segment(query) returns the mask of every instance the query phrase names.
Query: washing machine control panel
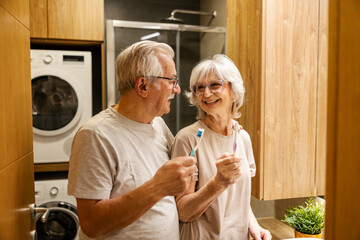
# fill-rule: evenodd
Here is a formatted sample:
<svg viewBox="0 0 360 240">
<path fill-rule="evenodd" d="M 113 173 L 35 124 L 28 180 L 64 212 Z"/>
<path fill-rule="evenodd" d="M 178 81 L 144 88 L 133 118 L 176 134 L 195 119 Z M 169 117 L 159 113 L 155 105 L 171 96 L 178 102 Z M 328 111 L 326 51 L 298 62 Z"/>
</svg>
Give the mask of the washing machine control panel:
<svg viewBox="0 0 360 240">
<path fill-rule="evenodd" d="M 44 203 L 50 202 L 53 201 L 61 201 L 70 203 L 76 206 L 76 200 L 73 196 L 69 196 L 67 193 L 67 186 L 68 182 L 67 179 L 59 179 L 55 180 L 47 180 L 35 181 L 35 202 L 38 206 Z"/>
</svg>

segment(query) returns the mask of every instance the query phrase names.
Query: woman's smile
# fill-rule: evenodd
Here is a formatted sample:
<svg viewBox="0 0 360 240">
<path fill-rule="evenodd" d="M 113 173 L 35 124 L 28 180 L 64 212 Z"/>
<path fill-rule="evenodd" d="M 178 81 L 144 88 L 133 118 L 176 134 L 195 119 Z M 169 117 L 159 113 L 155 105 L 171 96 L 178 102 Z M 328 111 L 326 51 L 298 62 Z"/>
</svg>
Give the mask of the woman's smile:
<svg viewBox="0 0 360 240">
<path fill-rule="evenodd" d="M 220 101 L 220 99 L 216 99 L 212 100 L 208 100 L 202 101 L 207 105 L 211 104 L 211 105 L 216 103 Z"/>
</svg>

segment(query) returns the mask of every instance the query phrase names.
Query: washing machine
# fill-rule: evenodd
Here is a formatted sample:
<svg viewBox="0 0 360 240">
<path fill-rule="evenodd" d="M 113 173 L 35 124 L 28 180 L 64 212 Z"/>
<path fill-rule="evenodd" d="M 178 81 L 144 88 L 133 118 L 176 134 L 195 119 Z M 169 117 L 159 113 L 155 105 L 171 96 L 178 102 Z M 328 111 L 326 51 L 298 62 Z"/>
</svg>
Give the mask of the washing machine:
<svg viewBox="0 0 360 240">
<path fill-rule="evenodd" d="M 92 117 L 92 77 L 91 52 L 79 51 L 34 50 L 31 50 L 31 75 L 32 97 L 33 125 L 33 141 L 34 163 L 55 163 L 68 162 L 71 150 L 72 140 L 78 129 L 85 121 Z"/>
<path fill-rule="evenodd" d="M 49 209 L 48 215 L 43 223 L 41 217 L 47 213 L 37 214 L 36 219 L 36 240 L 48 240 L 52 239 L 63 240 L 78 240 L 79 220 L 77 215 L 76 200 L 73 196 L 67 195 L 67 179 L 57 179 L 53 180 L 41 180 L 35 181 L 35 203 L 37 207 L 43 207 Z"/>
</svg>

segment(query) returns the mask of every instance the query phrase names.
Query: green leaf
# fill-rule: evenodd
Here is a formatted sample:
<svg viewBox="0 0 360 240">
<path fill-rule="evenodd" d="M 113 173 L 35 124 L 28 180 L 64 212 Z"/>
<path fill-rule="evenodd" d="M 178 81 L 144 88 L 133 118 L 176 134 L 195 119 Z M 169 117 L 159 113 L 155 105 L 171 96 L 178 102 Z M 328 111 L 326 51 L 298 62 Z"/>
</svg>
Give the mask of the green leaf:
<svg viewBox="0 0 360 240">
<path fill-rule="evenodd" d="M 292 227 L 299 232 L 312 235 L 319 234 L 321 233 L 324 227 L 324 222 L 325 214 L 323 205 L 317 202 L 314 202 L 312 198 L 310 198 L 305 202 L 305 206 L 301 205 L 291 208 L 286 210 L 285 219 L 281 221 L 288 223 Z"/>
</svg>

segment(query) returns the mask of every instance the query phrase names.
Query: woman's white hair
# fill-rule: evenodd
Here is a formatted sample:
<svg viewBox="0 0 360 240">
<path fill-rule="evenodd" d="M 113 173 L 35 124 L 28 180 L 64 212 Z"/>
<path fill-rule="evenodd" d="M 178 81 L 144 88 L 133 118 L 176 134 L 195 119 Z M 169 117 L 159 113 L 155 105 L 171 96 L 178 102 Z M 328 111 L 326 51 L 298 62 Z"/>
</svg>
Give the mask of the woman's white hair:
<svg viewBox="0 0 360 240">
<path fill-rule="evenodd" d="M 196 119 L 201 120 L 205 118 L 206 114 L 200 107 L 196 96 L 193 91 L 194 86 L 200 81 L 207 77 L 211 74 L 215 74 L 218 78 L 230 83 L 231 89 L 234 93 L 237 99 L 233 102 L 232 109 L 232 118 L 237 119 L 241 115 L 239 111 L 244 101 L 244 97 L 245 89 L 243 85 L 243 80 L 239 71 L 235 65 L 232 60 L 225 55 L 221 54 L 217 54 L 210 58 L 200 61 L 193 69 L 190 78 L 190 92 L 186 92 L 185 94 L 188 98 L 191 105 L 195 106 L 198 110 L 198 114 Z"/>
<path fill-rule="evenodd" d="M 138 42 L 128 47 L 121 52 L 118 56 L 116 60 L 116 69 L 117 87 L 121 94 L 125 93 L 125 92 L 134 87 L 134 84 L 137 77 L 142 76 L 147 77 L 150 81 L 154 81 L 157 78 L 153 78 L 153 76 L 163 76 L 163 71 L 162 66 L 159 61 L 158 56 L 159 54 L 163 54 L 168 55 L 172 60 L 175 56 L 173 49 L 169 45 L 165 43 L 161 43 L 147 40 Z"/>
</svg>

